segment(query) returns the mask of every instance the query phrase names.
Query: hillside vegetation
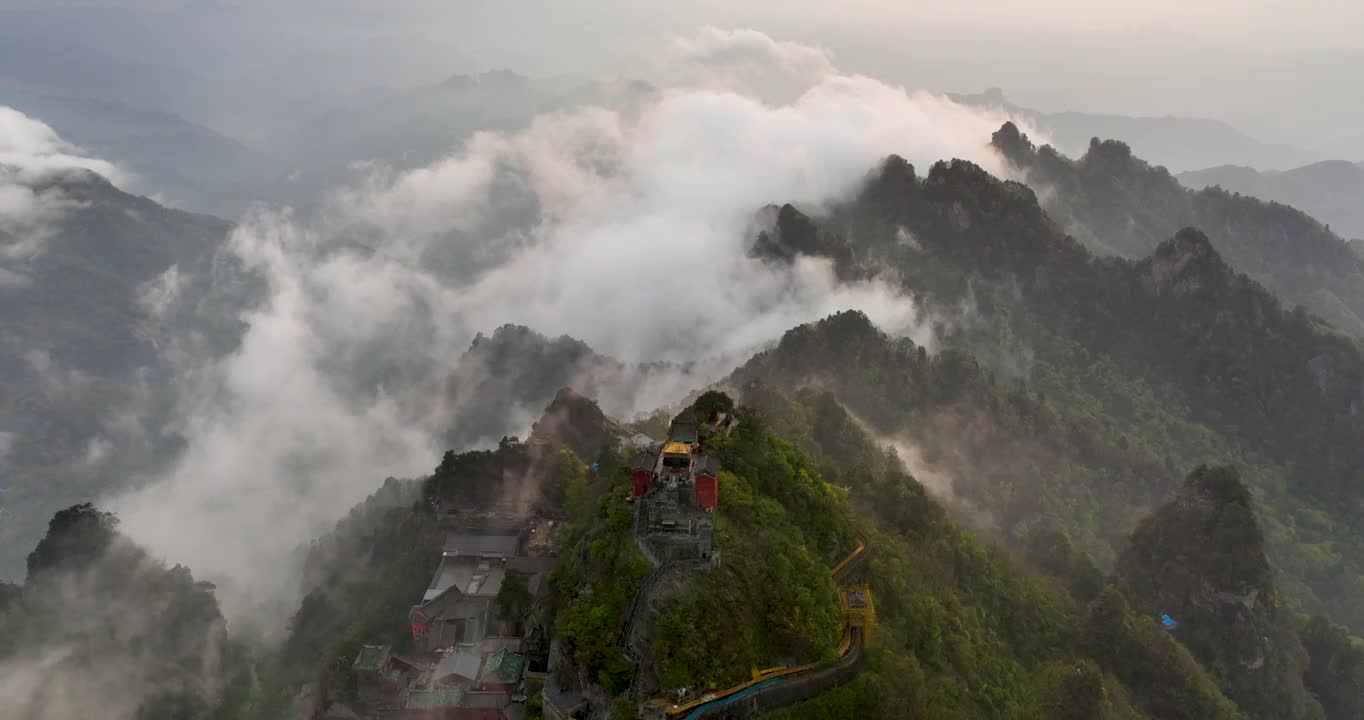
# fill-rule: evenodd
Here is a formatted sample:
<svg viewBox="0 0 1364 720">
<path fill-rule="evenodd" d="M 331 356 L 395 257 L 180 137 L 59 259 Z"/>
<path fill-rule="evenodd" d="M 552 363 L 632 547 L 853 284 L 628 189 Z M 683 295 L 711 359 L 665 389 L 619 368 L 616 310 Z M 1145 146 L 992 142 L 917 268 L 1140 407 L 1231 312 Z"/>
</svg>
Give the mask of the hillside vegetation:
<svg viewBox="0 0 1364 720">
<path fill-rule="evenodd" d="M 783 354 L 808 367 L 781 377 L 785 383 L 825 385 L 884 436 L 907 432 L 929 457 L 928 464 L 960 477 L 968 497 L 982 458 L 998 458 L 1005 484 L 991 482 L 983 506 L 1012 534 L 1031 521 L 1051 520 L 1070 530 L 1106 566 L 1139 516 L 1174 488 L 1184 468 L 1207 462 L 1235 462 L 1262 501 L 1271 555 L 1284 572 L 1284 590 L 1297 607 L 1363 629 L 1364 617 L 1352 599 L 1364 591 L 1364 538 L 1353 519 L 1364 500 L 1356 481 L 1364 424 L 1358 403 L 1364 383 L 1364 357 L 1355 343 L 1299 310 L 1288 310 L 1263 287 L 1229 267 L 1203 233 L 1186 228 L 1142 261 L 1096 258 L 1051 222 L 1027 186 L 997 180 L 969 162 L 939 163 L 921 180 L 904 161 L 892 157 L 870 181 L 860 197 L 816 225 L 831 258 L 849 257 L 849 275 L 895 272 L 920 301 L 945 348 L 933 363 L 906 346 L 879 350 L 890 364 L 876 362 L 877 353 L 855 353 L 857 332 Z M 979 399 L 943 400 L 934 392 L 913 392 L 915 373 L 936 365 L 946 374 L 980 375 Z"/>
</svg>

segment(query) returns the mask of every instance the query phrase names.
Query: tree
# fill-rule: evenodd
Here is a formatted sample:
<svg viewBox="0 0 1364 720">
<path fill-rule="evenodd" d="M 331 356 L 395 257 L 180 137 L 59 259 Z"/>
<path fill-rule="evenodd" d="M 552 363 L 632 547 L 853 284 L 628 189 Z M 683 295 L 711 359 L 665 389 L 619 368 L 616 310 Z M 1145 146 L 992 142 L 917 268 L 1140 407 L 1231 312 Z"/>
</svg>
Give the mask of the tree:
<svg viewBox="0 0 1364 720">
<path fill-rule="evenodd" d="M 42 571 L 63 566 L 76 567 L 86 566 L 104 553 L 115 539 L 118 520 L 112 513 L 101 511 L 90 503 L 81 503 L 57 512 L 49 522 L 48 532 L 26 559 L 29 578 Z"/>
<path fill-rule="evenodd" d="M 509 569 L 495 599 L 499 614 L 503 619 L 518 619 L 525 615 L 530 609 L 533 599 L 525 576 L 516 570 Z"/>
<path fill-rule="evenodd" d="M 1111 708 L 1107 696 L 1102 672 L 1092 660 L 1085 660 L 1077 662 L 1054 662 L 1044 666 L 1033 680 L 1032 717 L 1053 720 L 1084 720 L 1103 717 Z"/>
<path fill-rule="evenodd" d="M 732 413 L 735 406 L 733 401 L 726 393 L 716 390 L 709 390 L 699 396 L 693 406 L 699 418 L 704 420 L 712 417 L 718 413 Z"/>
</svg>

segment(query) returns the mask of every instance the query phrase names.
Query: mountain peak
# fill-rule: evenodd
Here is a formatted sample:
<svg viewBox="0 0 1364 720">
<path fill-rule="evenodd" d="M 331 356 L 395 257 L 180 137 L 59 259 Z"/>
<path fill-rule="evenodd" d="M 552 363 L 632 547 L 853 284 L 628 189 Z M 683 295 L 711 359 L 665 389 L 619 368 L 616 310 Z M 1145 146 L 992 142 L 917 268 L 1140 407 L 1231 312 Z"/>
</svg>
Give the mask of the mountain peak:
<svg viewBox="0 0 1364 720">
<path fill-rule="evenodd" d="M 860 194 L 859 201 L 877 204 L 892 204 L 901 202 L 915 193 L 918 183 L 915 167 L 901 156 L 892 153 L 869 176 Z"/>
<path fill-rule="evenodd" d="M 1035 152 L 1035 147 L 1026 134 L 1022 133 L 1012 121 L 1006 121 L 991 137 L 991 144 L 1003 154 L 1008 160 L 1016 165 L 1023 165 Z"/>
<path fill-rule="evenodd" d="M 1172 238 L 1160 244 L 1143 263 L 1144 269 L 1143 282 L 1148 292 L 1158 295 L 1171 294 L 1178 296 L 1195 292 L 1227 281 L 1231 275 L 1231 269 L 1212 245 L 1207 236 L 1197 229 L 1187 227 L 1182 229 Z"/>
<path fill-rule="evenodd" d="M 1153 614 L 1167 614 L 1178 623 L 1181 639 L 1205 664 L 1224 669 L 1227 694 L 1243 706 L 1260 709 L 1263 717 L 1313 717 L 1302 682 L 1303 649 L 1296 636 L 1286 630 L 1267 552 L 1265 536 L 1257 518 L 1251 494 L 1234 467 L 1204 465 L 1190 473 L 1179 493 L 1138 526 L 1120 559 L 1118 576 L 1136 607 Z"/>
<path fill-rule="evenodd" d="M 533 424 L 530 436 L 532 442 L 543 442 L 554 446 L 567 447 L 581 458 L 590 459 L 610 441 L 616 426 L 593 400 L 567 387 L 563 387 L 556 394 L 545 410 L 540 420 Z"/>
<path fill-rule="evenodd" d="M 752 245 L 751 254 L 756 257 L 783 262 L 792 262 L 797 256 L 824 257 L 833 259 L 840 272 L 848 272 L 853 259 L 851 246 L 840 237 L 824 231 L 807 215 L 788 203 L 780 207 L 770 228 L 760 232 Z"/>
<path fill-rule="evenodd" d="M 1130 164 L 1134 159 L 1130 146 L 1126 143 L 1115 139 L 1101 139 L 1097 137 L 1092 137 L 1087 151 L 1083 159 L 1087 162 L 1097 161 L 1107 164 Z"/>
</svg>

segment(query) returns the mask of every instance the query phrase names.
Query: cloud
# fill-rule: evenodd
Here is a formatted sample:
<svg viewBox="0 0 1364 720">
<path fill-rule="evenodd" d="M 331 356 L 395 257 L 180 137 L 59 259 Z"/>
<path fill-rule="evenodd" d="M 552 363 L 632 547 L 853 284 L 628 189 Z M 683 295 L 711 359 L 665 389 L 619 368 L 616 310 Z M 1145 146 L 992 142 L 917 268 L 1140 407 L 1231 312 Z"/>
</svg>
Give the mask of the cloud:
<svg viewBox="0 0 1364 720">
<path fill-rule="evenodd" d="M 0 106 L 0 164 L 14 167 L 25 177 L 35 179 L 54 173 L 75 169 L 89 170 L 104 176 L 112 182 L 117 182 L 124 177 L 112 163 L 89 156 L 80 148 L 61 139 L 54 130 L 39 120 L 28 116 L 8 106 Z"/>
<path fill-rule="evenodd" d="M 822 52 L 748 31 L 705 30 L 674 48 L 722 75 L 737 65 L 806 74 L 807 89 L 780 105 L 703 82 L 671 88 L 643 109 L 584 108 L 541 116 L 519 133 L 481 133 L 447 156 L 409 173 L 375 170 L 365 182 L 339 191 L 323 212 L 307 220 L 286 211 L 252 213 L 233 233 L 227 251 L 266 282 L 268 300 L 243 316 L 247 329 L 239 346 L 227 356 L 205 358 L 178 352 L 175 337 L 162 344 L 181 367 L 181 421 L 189 447 L 169 472 L 111 502 L 132 538 L 218 582 L 226 612 L 241 610 L 230 589 L 289 591 L 288 550 L 314 537 L 388 475 L 417 475 L 433 468 L 451 425 L 475 423 L 473 436 L 494 437 L 526 427 L 485 427 L 483 418 L 462 416 L 460 380 L 479 377 L 456 366 L 475 335 L 509 322 L 583 339 L 598 351 L 629 361 L 667 361 L 689 370 L 649 375 L 649 381 L 603 397 L 607 411 L 620 414 L 649 409 L 727 372 L 739 359 L 793 326 L 848 308 L 861 309 L 888 331 L 922 331 L 918 308 L 890 282 L 839 283 L 827 262 L 809 258 L 781 267 L 748 257 L 760 207 L 789 201 L 813 211 L 850 196 L 883 157 L 896 152 L 920 164 L 947 157 L 968 157 L 997 172 L 1003 166 L 985 141 L 1000 120 L 928 93 L 909 93 L 864 77 L 839 74 Z M 157 285 L 146 300 L 159 307 L 177 298 Z"/>
<path fill-rule="evenodd" d="M 0 262 L 26 260 L 38 253 L 44 240 L 54 232 L 54 225 L 76 202 L 51 183 L 57 179 L 88 171 L 97 173 L 115 183 L 128 179 L 112 163 L 89 156 L 81 149 L 63 140 L 47 125 L 7 106 L 0 106 Z M 0 288 L 27 285 L 27 277 L 18 269 L 0 267 Z"/>
<path fill-rule="evenodd" d="M 671 63 L 692 67 L 686 76 L 714 87 L 723 86 L 733 90 L 743 90 L 768 96 L 778 96 L 800 90 L 839 74 L 828 51 L 798 43 L 776 40 L 760 31 L 749 29 L 723 29 L 706 25 L 693 36 L 676 38 L 672 45 Z"/>
</svg>

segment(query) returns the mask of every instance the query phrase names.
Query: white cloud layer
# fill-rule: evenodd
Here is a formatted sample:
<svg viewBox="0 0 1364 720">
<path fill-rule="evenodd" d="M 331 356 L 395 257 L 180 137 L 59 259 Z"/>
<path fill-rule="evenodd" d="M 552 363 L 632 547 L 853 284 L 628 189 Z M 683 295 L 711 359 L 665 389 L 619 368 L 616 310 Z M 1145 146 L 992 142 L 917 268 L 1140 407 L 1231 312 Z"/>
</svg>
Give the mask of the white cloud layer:
<svg viewBox="0 0 1364 720">
<path fill-rule="evenodd" d="M 127 178 L 112 163 L 89 156 L 81 149 L 63 140 L 47 125 L 7 106 L 0 106 L 0 262 L 16 262 L 30 258 L 40 251 L 42 243 L 53 231 L 53 225 L 74 202 L 59 190 L 47 185 L 53 179 L 75 171 L 93 171 L 116 183 Z M 0 289 L 23 286 L 27 281 L 20 271 L 0 266 Z"/>
<path fill-rule="evenodd" d="M 670 89 L 639 113 L 593 108 L 542 116 L 520 133 L 478 135 L 449 156 L 407 174 L 377 172 L 364 184 L 340 191 L 321 218 L 304 222 L 287 213 L 254 213 L 233 234 L 229 250 L 267 279 L 271 299 L 245 318 L 250 328 L 236 352 L 186 369 L 182 412 L 189 448 L 170 473 L 112 503 L 130 536 L 228 587 L 287 591 L 287 554 L 373 490 L 385 475 L 417 475 L 434 468 L 442 449 L 439 432 L 458 416 L 459 394 L 447 391 L 453 364 L 477 332 L 516 322 L 552 335 L 567 333 L 623 360 L 709 361 L 736 358 L 792 327 L 845 308 L 859 308 L 889 331 L 922 333 L 915 305 L 887 283 L 839 284 L 826 263 L 805 259 L 788 268 L 764 264 L 747 256 L 759 208 L 786 201 L 811 209 L 848 197 L 883 157 L 895 152 L 920 165 L 951 156 L 973 159 L 992 171 L 1003 169 L 986 142 L 1001 120 L 927 93 L 910 93 L 865 77 L 840 74 L 821 50 L 776 41 L 758 32 L 708 29 L 672 48 L 679 60 L 700 68 L 700 82 Z M 744 83 L 763 77 L 765 70 L 800 79 L 808 86 L 790 101 L 772 105 L 743 92 Z M 617 414 L 646 409 L 662 400 L 651 392 L 612 400 L 606 409 Z M 432 256 L 461 258 L 457 268 L 436 269 Z M 242 608 L 231 596 L 224 598 L 228 612 Z"/>
</svg>

